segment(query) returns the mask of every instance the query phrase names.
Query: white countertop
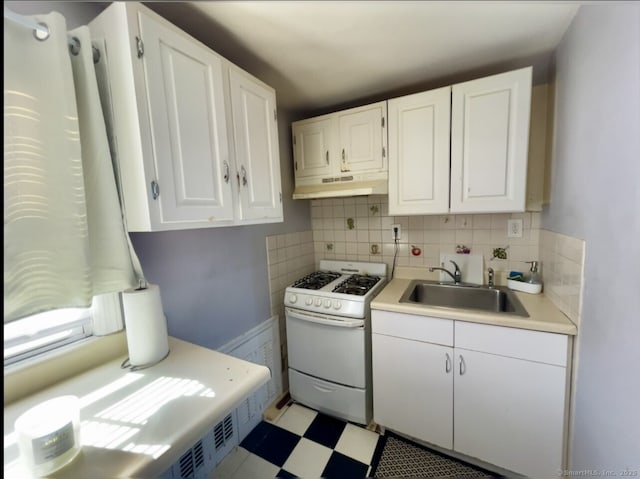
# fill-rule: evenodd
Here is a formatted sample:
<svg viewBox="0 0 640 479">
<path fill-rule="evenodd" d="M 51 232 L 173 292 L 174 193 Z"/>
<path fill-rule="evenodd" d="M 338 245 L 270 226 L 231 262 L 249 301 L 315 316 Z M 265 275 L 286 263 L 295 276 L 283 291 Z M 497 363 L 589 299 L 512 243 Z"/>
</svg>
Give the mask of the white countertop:
<svg viewBox="0 0 640 479">
<path fill-rule="evenodd" d="M 4 468 L 5 478 L 29 478 L 21 465 L 14 427 L 14 420 L 26 410 L 50 398 L 69 394 L 78 396 L 82 401 L 80 410 L 82 451 L 71 463 L 50 477 L 92 479 L 126 477 L 158 477 L 245 398 L 269 380 L 270 372 L 267 367 L 255 364 L 174 338 L 169 338 L 170 354 L 166 359 L 149 368 L 133 372 L 121 368 L 124 356 L 4 407 Z M 120 426 L 131 435 L 125 439 L 114 439 L 109 446 L 100 445 L 98 441 L 105 441 L 105 426 Z M 119 405 L 121 412 L 131 413 L 138 406 L 144 406 L 138 412 L 127 417 L 116 417 Z M 155 387 L 155 392 L 142 399 L 143 393 Z"/>
<path fill-rule="evenodd" d="M 437 307 L 408 303 L 401 303 L 400 299 L 413 279 L 434 279 L 427 276 L 420 278 L 414 274 L 392 279 L 378 295 L 372 300 L 371 309 L 411 314 L 495 325 L 571 335 L 577 335 L 577 329 L 574 323 L 565 315 L 543 294 L 530 294 L 522 292 L 513 291 L 529 314 L 528 318 L 502 313 L 492 313 L 466 309 Z"/>
</svg>

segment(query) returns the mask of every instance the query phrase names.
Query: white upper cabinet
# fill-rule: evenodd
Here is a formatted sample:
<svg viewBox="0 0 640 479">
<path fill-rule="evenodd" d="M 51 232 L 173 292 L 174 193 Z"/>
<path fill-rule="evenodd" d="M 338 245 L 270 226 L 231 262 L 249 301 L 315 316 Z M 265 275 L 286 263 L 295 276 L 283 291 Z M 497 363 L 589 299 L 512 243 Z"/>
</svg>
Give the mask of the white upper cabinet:
<svg viewBox="0 0 640 479">
<path fill-rule="evenodd" d="M 294 162 L 294 172 L 296 187 L 294 199 L 335 196 L 347 196 L 367 194 L 386 194 L 388 173 L 386 116 L 387 112 L 386 101 L 376 103 L 303 120 L 292 123 Z"/>
<path fill-rule="evenodd" d="M 532 67 L 454 85 L 452 91 L 451 152 L 451 213 L 504 212 L 524 211 L 526 202 L 527 168 L 532 79 Z"/>
<path fill-rule="evenodd" d="M 275 95 L 272 89 L 242 72 L 243 80 L 238 80 L 232 64 L 138 2 L 117 2 L 107 8 L 89 24 L 93 40 L 104 46 L 97 72 L 109 132 L 111 148 L 117 165 L 119 181 L 129 231 L 153 231 L 228 226 L 249 222 L 282 221 L 280 196 L 279 159 L 275 121 Z M 262 183 L 249 181 L 253 173 Z M 243 124 L 243 117 L 251 116 L 251 122 Z"/>
<path fill-rule="evenodd" d="M 338 139 L 340 150 L 339 164 L 341 173 L 374 171 L 384 171 L 386 167 L 386 138 L 384 125 L 386 114 L 386 101 L 337 113 L 338 130 L 339 134 Z"/>
<path fill-rule="evenodd" d="M 230 68 L 230 85 L 234 131 L 237 178 L 240 191 L 240 219 L 255 222 L 262 220 L 268 221 L 274 219 L 283 220 L 277 125 L 276 102 L 274 91 L 238 68 Z"/>
<path fill-rule="evenodd" d="M 526 201 L 532 67 L 521 69 L 430 91 L 389 100 L 389 213 L 393 215 L 460 213 L 524 212 Z"/>
<path fill-rule="evenodd" d="M 335 138 L 335 125 L 330 115 L 320 117 L 293 123 L 292 127 L 294 158 L 294 172 L 296 180 L 309 177 L 328 177 L 333 175 L 332 161 L 338 161 L 331 156 L 336 155 L 336 150 L 334 146 Z"/>
<path fill-rule="evenodd" d="M 447 212 L 449 207 L 450 117 L 451 86 L 435 90 L 388 100 L 389 134 L 389 214 L 394 215 L 440 213 Z"/>
</svg>

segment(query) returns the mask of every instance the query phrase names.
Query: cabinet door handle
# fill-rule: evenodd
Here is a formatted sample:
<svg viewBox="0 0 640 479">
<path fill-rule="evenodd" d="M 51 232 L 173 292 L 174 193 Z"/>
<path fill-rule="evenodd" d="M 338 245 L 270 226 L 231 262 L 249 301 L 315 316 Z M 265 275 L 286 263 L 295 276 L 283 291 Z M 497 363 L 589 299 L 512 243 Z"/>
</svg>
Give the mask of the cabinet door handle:
<svg viewBox="0 0 640 479">
<path fill-rule="evenodd" d="M 329 152 L 327 149 L 326 154 L 326 164 L 328 165 L 330 164 L 329 157 Z"/>
<path fill-rule="evenodd" d="M 342 161 L 345 162 L 345 150 L 343 147 L 342 152 Z"/>
<path fill-rule="evenodd" d="M 227 161 L 224 161 L 224 165 L 225 171 L 223 178 L 226 184 L 227 183 L 228 183 L 230 178 L 229 165 Z"/>
<path fill-rule="evenodd" d="M 159 196 L 160 192 L 159 185 L 154 179 L 151 183 L 151 189 L 152 197 L 155 201 Z"/>
<path fill-rule="evenodd" d="M 242 177 L 242 185 L 245 186 L 246 186 L 248 181 L 247 178 L 247 174 L 246 170 L 244 166 L 241 167 Z"/>
<path fill-rule="evenodd" d="M 451 371 L 452 367 L 450 355 L 447 353 L 445 353 L 446 357 L 445 370 L 446 373 L 448 373 Z"/>
<path fill-rule="evenodd" d="M 464 359 L 462 355 L 459 356 L 460 361 L 459 366 L 459 373 L 461 376 L 465 374 L 466 372 L 466 365 Z"/>
</svg>

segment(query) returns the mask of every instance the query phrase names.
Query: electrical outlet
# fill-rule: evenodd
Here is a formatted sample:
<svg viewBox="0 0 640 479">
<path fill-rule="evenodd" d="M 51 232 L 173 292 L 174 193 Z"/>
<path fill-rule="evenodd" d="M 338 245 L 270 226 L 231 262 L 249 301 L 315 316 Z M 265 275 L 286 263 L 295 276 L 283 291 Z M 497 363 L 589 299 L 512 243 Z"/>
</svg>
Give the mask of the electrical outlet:
<svg viewBox="0 0 640 479">
<path fill-rule="evenodd" d="M 391 235 L 392 240 L 400 240 L 401 238 L 401 228 L 399 224 L 393 224 L 392 227 L 392 231 L 391 229 L 392 237 Z"/>
<path fill-rule="evenodd" d="M 521 238 L 523 234 L 522 232 L 523 228 L 523 223 L 522 219 L 509 219 L 508 222 L 508 227 L 507 236 L 511 238 Z"/>
</svg>

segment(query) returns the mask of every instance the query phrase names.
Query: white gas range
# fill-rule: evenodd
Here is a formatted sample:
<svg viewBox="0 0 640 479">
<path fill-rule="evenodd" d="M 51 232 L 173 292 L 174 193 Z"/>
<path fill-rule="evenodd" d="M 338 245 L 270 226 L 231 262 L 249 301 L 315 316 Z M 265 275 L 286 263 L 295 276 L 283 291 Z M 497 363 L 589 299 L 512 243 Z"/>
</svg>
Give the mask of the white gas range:
<svg viewBox="0 0 640 479">
<path fill-rule="evenodd" d="M 285 304 L 288 352 L 290 393 L 293 399 L 321 411 L 347 420 L 366 425 L 370 422 L 372 414 L 370 306 L 371 301 L 385 285 L 387 266 L 383 263 L 337 261 L 321 260 L 319 270 L 296 281 L 285 290 Z"/>
</svg>

